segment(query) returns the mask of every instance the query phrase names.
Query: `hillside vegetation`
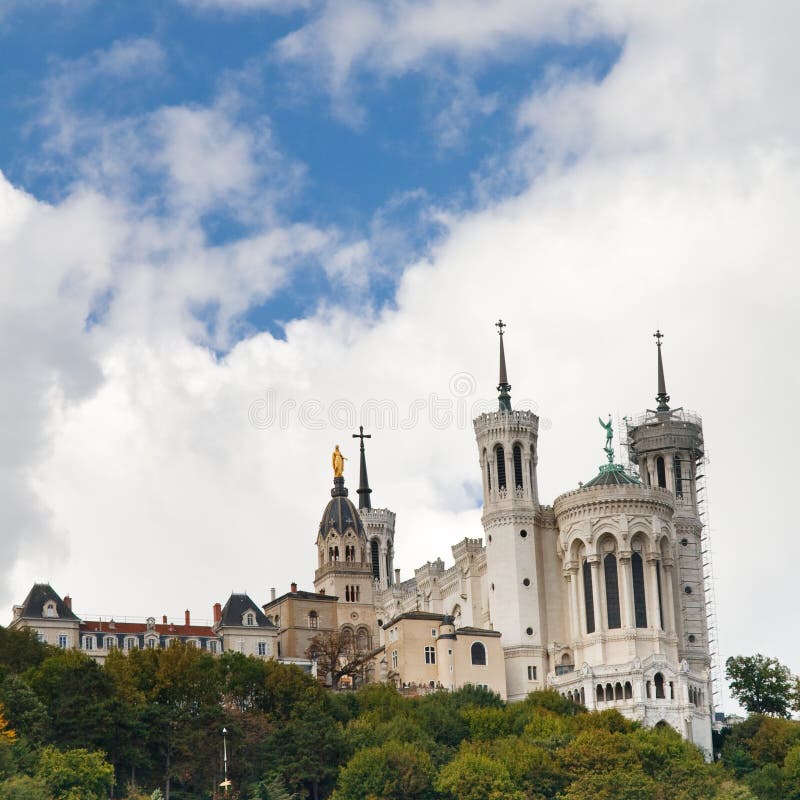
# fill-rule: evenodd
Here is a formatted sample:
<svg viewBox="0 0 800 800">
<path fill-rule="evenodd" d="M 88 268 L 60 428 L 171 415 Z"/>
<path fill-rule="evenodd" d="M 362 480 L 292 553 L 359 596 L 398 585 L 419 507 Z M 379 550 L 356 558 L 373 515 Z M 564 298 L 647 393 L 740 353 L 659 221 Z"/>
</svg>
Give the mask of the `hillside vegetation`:
<svg viewBox="0 0 800 800">
<path fill-rule="evenodd" d="M 645 730 L 613 711 L 589 713 L 553 692 L 532 693 L 525 702 L 506 705 L 496 695 L 474 687 L 409 699 L 387 686 L 373 685 L 351 693 L 331 693 L 297 668 L 229 653 L 217 658 L 185 646 L 110 654 L 103 668 L 79 652 L 55 650 L 37 642 L 28 633 L 0 629 L 0 800 L 97 800 L 107 797 L 193 799 L 222 798 L 222 728 L 227 729 L 228 771 L 233 787 L 230 797 L 245 800 L 383 800 L 699 800 L 800 799 L 800 724 L 783 718 L 753 715 L 725 735 L 720 763 L 706 764 L 700 752 L 667 727 Z"/>
</svg>

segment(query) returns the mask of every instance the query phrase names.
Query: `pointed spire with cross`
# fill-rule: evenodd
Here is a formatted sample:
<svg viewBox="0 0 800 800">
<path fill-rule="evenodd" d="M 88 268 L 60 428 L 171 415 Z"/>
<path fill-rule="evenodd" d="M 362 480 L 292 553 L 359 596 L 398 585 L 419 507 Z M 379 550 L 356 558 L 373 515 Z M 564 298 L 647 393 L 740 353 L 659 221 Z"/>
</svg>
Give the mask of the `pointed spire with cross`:
<svg viewBox="0 0 800 800">
<path fill-rule="evenodd" d="M 498 329 L 500 340 L 500 358 L 499 381 L 497 388 L 500 393 L 498 397 L 500 411 L 511 411 L 510 386 L 508 382 L 504 346 L 504 329 L 508 326 L 500 319 L 495 325 Z"/>
<path fill-rule="evenodd" d="M 659 329 L 653 335 L 656 340 L 658 352 L 658 393 L 656 397 L 658 403 L 657 412 L 665 412 L 669 411 L 669 402 L 670 398 L 666 390 L 664 372 L 661 349 L 664 336 Z"/>
<path fill-rule="evenodd" d="M 370 498 L 371 490 L 368 483 L 367 467 L 366 465 L 364 439 L 371 438 L 371 434 L 364 434 L 364 430 L 363 425 L 359 427 L 359 433 L 351 436 L 360 439 L 360 481 L 357 493 L 359 496 L 359 510 L 367 509 L 371 509 L 371 502 Z"/>
</svg>

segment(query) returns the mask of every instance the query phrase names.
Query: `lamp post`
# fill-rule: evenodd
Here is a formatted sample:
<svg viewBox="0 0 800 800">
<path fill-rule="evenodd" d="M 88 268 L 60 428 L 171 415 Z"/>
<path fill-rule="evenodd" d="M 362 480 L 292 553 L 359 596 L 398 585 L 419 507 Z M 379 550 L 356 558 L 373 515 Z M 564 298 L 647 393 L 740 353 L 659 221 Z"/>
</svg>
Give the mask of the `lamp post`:
<svg viewBox="0 0 800 800">
<path fill-rule="evenodd" d="M 224 790 L 226 797 L 228 795 L 228 791 L 231 784 L 228 778 L 227 771 L 227 728 L 222 728 L 223 744 L 223 757 L 224 777 L 224 781 L 219 785 L 224 788 Z"/>
</svg>

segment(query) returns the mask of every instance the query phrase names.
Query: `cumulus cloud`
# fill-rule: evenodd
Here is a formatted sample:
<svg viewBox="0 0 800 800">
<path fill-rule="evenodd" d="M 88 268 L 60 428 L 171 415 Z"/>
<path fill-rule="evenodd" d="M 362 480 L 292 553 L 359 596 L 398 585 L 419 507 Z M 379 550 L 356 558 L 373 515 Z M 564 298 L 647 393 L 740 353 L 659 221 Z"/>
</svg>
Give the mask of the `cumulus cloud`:
<svg viewBox="0 0 800 800">
<path fill-rule="evenodd" d="M 33 576 L 47 571 L 59 589 L 73 591 L 79 612 L 142 614 L 202 610 L 235 588 L 263 600 L 270 585 L 312 584 L 316 525 L 329 493 L 329 450 L 336 443 L 356 462 L 350 431 L 361 422 L 373 430 L 369 453 L 374 502 L 398 511 L 397 560 L 405 575 L 464 536 L 480 536 L 477 456 L 470 427 L 475 401 L 493 397 L 497 346 L 491 324 L 500 314 L 510 322 L 507 343 L 513 402 L 535 406 L 543 419 L 538 476 L 544 502 L 592 476 L 602 456 L 597 414 L 635 412 L 653 404 L 656 359 L 649 335 L 657 325 L 666 331 L 667 382 L 674 404 L 697 408 L 705 416 L 722 645 L 726 653 L 765 650 L 800 664 L 800 652 L 773 609 L 791 604 L 792 568 L 800 552 L 783 519 L 794 473 L 788 445 L 798 381 L 784 363 L 796 316 L 800 165 L 792 74 L 791 5 L 761 15 L 749 7 L 616 5 L 604 20 L 540 4 L 492 4 L 507 14 L 441 2 L 403 3 L 383 8 L 331 2 L 314 25 L 283 42 L 285 57 L 308 57 L 315 41 L 334 66 L 334 81 L 343 86 L 355 63 L 383 71 L 424 67 L 426 54 L 445 49 L 482 58 L 520 37 L 626 34 L 622 57 L 602 81 L 556 74 L 519 109 L 519 128 L 529 136 L 507 166 L 528 177 L 523 191 L 475 211 L 438 213 L 443 233 L 425 258 L 407 261 L 391 306 L 375 311 L 358 277 L 380 244 L 376 233 L 354 244 L 329 231 L 274 219 L 239 242 L 209 247 L 195 213 L 156 215 L 115 195 L 84 191 L 47 206 L 4 184 L 0 230 L 8 351 L 26 355 L 4 364 L 6 414 L 19 419 L 3 470 L 15 497 L 2 528 L 13 533 L 12 554 L 30 534 L 41 549 L 18 556 L 7 602 L 23 597 Z M 245 179 L 255 163 L 252 134 L 221 125 L 209 108 L 171 110 L 146 122 L 178 206 L 219 196 L 235 204 L 236 188 L 214 162 L 202 177 L 193 175 L 184 154 L 220 152 Z M 297 259 L 317 257 L 335 280 L 314 314 L 287 324 L 284 339 L 260 332 L 216 352 L 201 306 L 225 329 L 241 310 L 273 294 Z M 752 68 L 732 62 L 744 51 Z M 98 541 L 108 549 L 98 569 Z"/>
</svg>

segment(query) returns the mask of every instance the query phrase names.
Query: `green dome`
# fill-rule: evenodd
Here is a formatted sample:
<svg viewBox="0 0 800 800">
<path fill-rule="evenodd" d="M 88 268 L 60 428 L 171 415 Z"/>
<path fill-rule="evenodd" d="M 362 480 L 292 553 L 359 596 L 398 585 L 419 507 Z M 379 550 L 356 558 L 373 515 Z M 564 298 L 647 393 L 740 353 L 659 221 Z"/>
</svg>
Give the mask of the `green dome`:
<svg viewBox="0 0 800 800">
<path fill-rule="evenodd" d="M 625 471 L 624 467 L 620 464 L 609 463 L 601 466 L 597 475 L 589 481 L 583 484 L 583 488 L 598 486 L 623 485 L 644 486 L 639 479 Z"/>
</svg>

